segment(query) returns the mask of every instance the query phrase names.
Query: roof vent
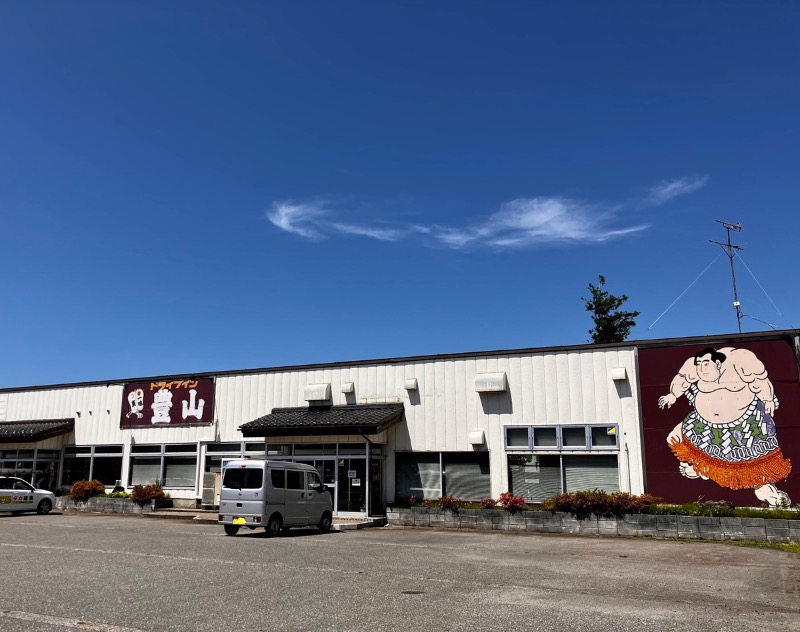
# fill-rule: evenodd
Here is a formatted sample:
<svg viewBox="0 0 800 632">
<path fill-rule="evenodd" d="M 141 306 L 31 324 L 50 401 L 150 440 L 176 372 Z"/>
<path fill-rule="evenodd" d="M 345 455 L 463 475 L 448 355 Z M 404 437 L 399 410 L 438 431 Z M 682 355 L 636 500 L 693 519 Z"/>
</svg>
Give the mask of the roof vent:
<svg viewBox="0 0 800 632">
<path fill-rule="evenodd" d="M 616 367 L 611 369 L 611 376 L 613 381 L 626 381 L 627 377 L 626 367 Z"/>
<path fill-rule="evenodd" d="M 323 383 L 321 384 L 312 384 L 305 387 L 304 392 L 304 400 L 310 402 L 323 402 L 331 400 L 331 387 L 330 383 Z"/>
<path fill-rule="evenodd" d="M 506 374 L 505 372 L 499 372 L 497 373 L 489 373 L 477 374 L 475 378 L 475 388 L 476 392 L 504 392 L 508 390 L 508 386 Z"/>
</svg>

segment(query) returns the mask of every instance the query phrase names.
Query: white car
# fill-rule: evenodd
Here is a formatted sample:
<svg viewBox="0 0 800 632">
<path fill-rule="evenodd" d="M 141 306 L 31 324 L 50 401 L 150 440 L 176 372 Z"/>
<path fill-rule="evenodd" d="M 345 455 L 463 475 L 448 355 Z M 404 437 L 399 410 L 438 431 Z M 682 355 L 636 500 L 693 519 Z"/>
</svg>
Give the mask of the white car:
<svg viewBox="0 0 800 632">
<path fill-rule="evenodd" d="M 55 494 L 49 491 L 35 488 L 30 484 L 22 479 L 14 477 L 0 476 L 0 512 L 10 512 L 15 514 L 26 511 L 35 511 L 40 514 L 47 514 L 55 507 Z"/>
</svg>

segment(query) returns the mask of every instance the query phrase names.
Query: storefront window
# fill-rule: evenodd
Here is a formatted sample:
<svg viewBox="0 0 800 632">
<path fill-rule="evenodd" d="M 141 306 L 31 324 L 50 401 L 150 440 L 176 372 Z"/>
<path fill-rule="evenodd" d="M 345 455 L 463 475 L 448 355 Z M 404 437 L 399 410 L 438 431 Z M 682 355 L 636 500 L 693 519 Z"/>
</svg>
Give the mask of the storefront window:
<svg viewBox="0 0 800 632">
<path fill-rule="evenodd" d="M 88 480 L 90 477 L 91 461 L 91 456 L 80 456 L 82 457 L 72 456 L 69 457 L 65 456 L 62 477 L 62 485 L 66 486 L 70 486 L 81 480 Z"/>
<path fill-rule="evenodd" d="M 437 499 L 443 495 L 454 496 L 462 500 L 476 501 L 489 496 L 491 492 L 489 454 L 485 452 L 439 452 L 435 453 L 397 453 L 396 458 L 396 495 L 399 500 L 405 500 L 414 495 L 418 502 L 424 499 Z"/>
<path fill-rule="evenodd" d="M 566 454 L 538 455 L 534 454 L 522 455 L 508 455 L 509 480 L 510 490 L 513 494 L 522 496 L 532 502 L 542 502 L 560 493 L 599 489 L 610 493 L 619 491 L 619 472 L 617 455 L 574 455 Z"/>
<path fill-rule="evenodd" d="M 418 501 L 425 499 L 436 499 L 442 496 L 442 486 L 440 466 L 440 454 L 436 453 L 397 453 L 395 463 L 396 494 L 398 499 L 406 499 L 413 495 Z"/>
<path fill-rule="evenodd" d="M 197 458 L 195 444 L 163 444 L 161 445 L 138 445 L 132 447 L 132 453 L 130 471 L 130 485 L 146 485 L 159 482 L 166 488 L 195 488 Z M 209 460 L 217 457 L 207 457 L 206 468 Z M 234 444 L 241 450 L 242 444 Z"/>
<path fill-rule="evenodd" d="M 161 471 L 161 457 L 132 457 L 130 469 L 130 485 L 150 485 L 161 481 L 160 471 Z"/>
<path fill-rule="evenodd" d="M 105 445 L 103 446 L 69 446 L 64 449 L 64 466 L 61 481 L 61 486 L 70 486 L 78 481 L 91 479 L 98 480 L 108 487 L 113 487 L 121 477 L 123 455 L 123 445 Z M 37 456 L 37 474 L 44 464 L 40 462 L 40 455 L 46 451 L 40 451 Z"/>
<path fill-rule="evenodd" d="M 490 496 L 491 490 L 489 456 L 488 452 L 479 452 L 475 453 L 443 453 L 444 483 L 444 495 L 453 496 L 463 500 L 478 500 Z"/>
<path fill-rule="evenodd" d="M 169 456 L 164 458 L 164 487 L 171 488 L 194 488 L 195 484 L 197 462 L 195 457 L 183 457 Z"/>
<path fill-rule="evenodd" d="M 98 480 L 108 487 L 114 487 L 121 478 L 122 470 L 122 456 L 117 458 L 113 457 L 94 458 L 92 470 L 92 479 Z"/>
</svg>

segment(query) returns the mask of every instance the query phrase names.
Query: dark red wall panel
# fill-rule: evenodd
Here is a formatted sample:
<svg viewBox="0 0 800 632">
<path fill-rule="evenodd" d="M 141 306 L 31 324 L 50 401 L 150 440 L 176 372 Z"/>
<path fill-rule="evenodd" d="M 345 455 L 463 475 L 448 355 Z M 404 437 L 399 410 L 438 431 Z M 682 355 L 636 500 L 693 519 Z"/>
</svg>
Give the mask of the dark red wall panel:
<svg viewBox="0 0 800 632">
<path fill-rule="evenodd" d="M 692 411 L 692 405 L 686 396 L 679 397 L 671 408 L 659 409 L 658 400 L 669 392 L 671 382 L 687 359 L 709 346 L 719 349 L 725 347 L 748 349 L 763 363 L 778 400 L 779 405 L 773 416 L 777 432 L 777 440 L 784 457 L 791 462 L 791 470 L 786 478 L 774 485 L 791 496 L 792 502 L 800 502 L 800 374 L 794 348 L 788 340 L 737 343 L 734 338 L 730 342 L 707 345 L 688 345 L 643 349 L 639 350 L 639 374 L 642 402 L 646 488 L 648 492 L 664 498 L 669 503 L 679 503 L 700 500 L 728 500 L 739 506 L 758 506 L 760 502 L 752 489 L 732 490 L 711 480 L 689 479 L 680 474 L 678 460 L 667 444 L 667 435 Z"/>
</svg>

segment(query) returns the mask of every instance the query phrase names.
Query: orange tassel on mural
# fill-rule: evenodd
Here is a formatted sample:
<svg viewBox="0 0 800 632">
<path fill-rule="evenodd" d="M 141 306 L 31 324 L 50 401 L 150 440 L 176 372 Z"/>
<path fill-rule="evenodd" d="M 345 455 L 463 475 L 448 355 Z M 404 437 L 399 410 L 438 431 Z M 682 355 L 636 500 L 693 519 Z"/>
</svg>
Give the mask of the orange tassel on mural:
<svg viewBox="0 0 800 632">
<path fill-rule="evenodd" d="M 769 483 L 776 483 L 787 478 L 792 469 L 790 460 L 784 458 L 779 448 L 759 458 L 743 462 L 727 462 L 710 456 L 703 452 L 688 441 L 672 441 L 669 446 L 679 461 L 691 464 L 697 473 L 714 481 L 724 487 L 735 490 L 740 489 L 756 488 Z"/>
</svg>

